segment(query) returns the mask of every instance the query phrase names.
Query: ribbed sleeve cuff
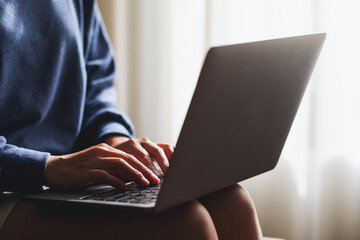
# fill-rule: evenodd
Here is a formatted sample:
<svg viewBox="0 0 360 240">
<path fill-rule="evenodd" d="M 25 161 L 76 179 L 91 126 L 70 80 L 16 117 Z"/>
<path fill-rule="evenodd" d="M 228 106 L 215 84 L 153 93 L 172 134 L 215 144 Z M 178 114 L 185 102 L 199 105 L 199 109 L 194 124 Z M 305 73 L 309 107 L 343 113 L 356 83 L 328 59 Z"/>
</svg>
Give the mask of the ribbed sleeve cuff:
<svg viewBox="0 0 360 240">
<path fill-rule="evenodd" d="M 44 182 L 44 176 L 47 160 L 50 154 L 45 152 L 41 152 L 17 147 L 12 145 L 7 144 L 2 147 L 0 154 L 1 175 L 0 184 L 1 190 L 6 191 L 31 192 L 37 191 L 41 190 Z"/>
<path fill-rule="evenodd" d="M 133 134 L 126 128 L 121 124 L 116 122 L 108 122 L 103 124 L 98 128 L 97 133 L 97 143 L 100 143 L 103 138 L 107 135 L 119 135 L 126 136 L 130 138 L 133 137 Z"/>
</svg>

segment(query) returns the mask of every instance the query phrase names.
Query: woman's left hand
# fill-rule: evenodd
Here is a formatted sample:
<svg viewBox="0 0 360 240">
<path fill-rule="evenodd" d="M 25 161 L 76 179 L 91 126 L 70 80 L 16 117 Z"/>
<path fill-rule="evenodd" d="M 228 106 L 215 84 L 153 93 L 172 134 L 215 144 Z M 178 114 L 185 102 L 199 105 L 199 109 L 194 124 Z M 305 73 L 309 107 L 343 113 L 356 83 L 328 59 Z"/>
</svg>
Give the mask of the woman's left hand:
<svg viewBox="0 0 360 240">
<path fill-rule="evenodd" d="M 123 136 L 115 135 L 111 135 L 104 138 L 104 142 L 113 147 L 128 153 L 134 156 L 157 175 L 161 174 L 157 171 L 153 164 L 153 161 L 156 161 L 160 167 L 163 173 L 165 173 L 169 165 L 169 160 L 174 150 L 173 146 L 169 144 L 165 144 L 161 143 L 157 144 L 153 142 L 146 138 L 130 138 Z"/>
</svg>

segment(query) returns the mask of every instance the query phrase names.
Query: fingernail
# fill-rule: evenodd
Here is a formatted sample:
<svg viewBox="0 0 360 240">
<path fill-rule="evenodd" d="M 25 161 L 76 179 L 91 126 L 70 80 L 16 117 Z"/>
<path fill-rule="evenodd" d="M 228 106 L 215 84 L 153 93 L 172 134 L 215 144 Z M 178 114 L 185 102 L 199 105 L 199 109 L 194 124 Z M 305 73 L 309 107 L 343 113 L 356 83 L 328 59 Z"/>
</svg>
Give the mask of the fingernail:
<svg viewBox="0 0 360 240">
<path fill-rule="evenodd" d="M 143 185 L 148 186 L 150 183 L 144 176 L 142 179 Z"/>
<path fill-rule="evenodd" d="M 153 174 L 152 177 L 152 182 L 155 184 L 159 184 L 160 182 L 160 181 L 159 177 Z"/>
</svg>

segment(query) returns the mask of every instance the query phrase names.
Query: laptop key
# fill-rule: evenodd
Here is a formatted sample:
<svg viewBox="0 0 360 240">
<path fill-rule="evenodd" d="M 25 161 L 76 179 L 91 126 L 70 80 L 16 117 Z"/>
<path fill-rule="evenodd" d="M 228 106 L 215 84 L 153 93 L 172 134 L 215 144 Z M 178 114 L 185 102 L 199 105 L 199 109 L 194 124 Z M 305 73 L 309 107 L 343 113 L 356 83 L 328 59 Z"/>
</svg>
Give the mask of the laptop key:
<svg viewBox="0 0 360 240">
<path fill-rule="evenodd" d="M 131 200 L 132 199 L 128 196 L 126 197 L 124 197 L 116 200 L 116 202 L 127 202 Z"/>
<path fill-rule="evenodd" d="M 112 197 L 108 197 L 110 198 L 106 198 L 105 201 L 116 201 L 116 199 Z"/>
<path fill-rule="evenodd" d="M 142 203 L 146 203 L 151 201 L 151 198 L 142 198 L 144 199 L 139 199 L 139 202 Z"/>
<path fill-rule="evenodd" d="M 103 201 L 105 199 L 102 197 L 96 197 L 92 200 Z"/>
<path fill-rule="evenodd" d="M 132 183 L 127 185 L 129 189 L 125 190 L 110 189 L 90 196 L 85 196 L 79 199 L 86 200 L 107 201 L 111 202 L 112 201 L 116 202 L 147 203 L 151 203 L 156 202 L 160 188 L 161 188 L 161 184 L 144 188 L 140 187 L 136 183 Z"/>
</svg>

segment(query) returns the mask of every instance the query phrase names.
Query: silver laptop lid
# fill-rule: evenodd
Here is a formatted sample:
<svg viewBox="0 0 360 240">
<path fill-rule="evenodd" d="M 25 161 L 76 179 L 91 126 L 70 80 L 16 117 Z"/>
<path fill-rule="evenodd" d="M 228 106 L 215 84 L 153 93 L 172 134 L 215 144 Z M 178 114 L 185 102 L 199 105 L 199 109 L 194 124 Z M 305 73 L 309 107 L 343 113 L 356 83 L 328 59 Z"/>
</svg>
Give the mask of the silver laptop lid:
<svg viewBox="0 0 360 240">
<path fill-rule="evenodd" d="M 286 38 L 211 48 L 207 55 L 182 129 L 156 205 L 156 211 L 160 211 L 220 189 L 259 174 L 273 169 L 276 165 L 305 90 L 327 34 L 314 34 L 303 36 Z"/>
</svg>

